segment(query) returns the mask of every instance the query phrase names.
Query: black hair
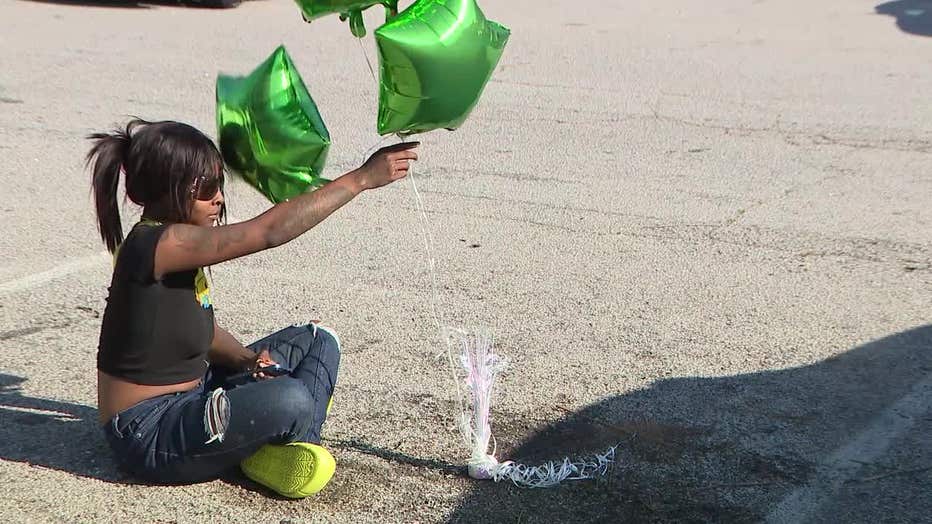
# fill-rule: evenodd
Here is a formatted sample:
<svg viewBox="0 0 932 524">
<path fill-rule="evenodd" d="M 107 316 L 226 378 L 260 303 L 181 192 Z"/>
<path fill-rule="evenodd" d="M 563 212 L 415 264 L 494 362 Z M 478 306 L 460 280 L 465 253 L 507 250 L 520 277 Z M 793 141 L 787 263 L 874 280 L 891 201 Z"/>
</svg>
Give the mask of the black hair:
<svg viewBox="0 0 932 524">
<path fill-rule="evenodd" d="M 151 122 L 136 118 L 127 123 L 125 127 L 109 133 L 94 133 L 87 137 L 95 142 L 87 156 L 87 165 L 92 165 L 92 188 L 94 195 L 99 232 L 109 251 L 114 252 L 124 238 L 121 224 L 117 194 L 120 172 L 124 173 L 125 197 L 140 206 L 161 203 L 166 206 L 168 216 L 160 218 L 174 223 L 188 220 L 198 188 L 207 180 L 222 188 L 223 175 L 223 159 L 216 145 L 204 134 L 190 125 L 173 121 Z M 221 221 L 225 220 L 225 205 L 220 212 Z"/>
</svg>

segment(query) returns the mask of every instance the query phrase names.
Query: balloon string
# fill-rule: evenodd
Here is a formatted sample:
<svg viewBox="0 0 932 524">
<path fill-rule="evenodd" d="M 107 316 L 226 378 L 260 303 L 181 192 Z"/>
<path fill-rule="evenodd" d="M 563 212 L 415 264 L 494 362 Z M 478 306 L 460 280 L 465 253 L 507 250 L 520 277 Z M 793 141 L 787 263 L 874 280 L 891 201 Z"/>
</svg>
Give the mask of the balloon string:
<svg viewBox="0 0 932 524">
<path fill-rule="evenodd" d="M 378 84 L 372 65 L 367 52 L 361 38 L 356 38 L 366 62 L 368 69 L 373 80 Z M 364 163 L 375 150 L 379 148 L 388 140 L 393 137 L 389 135 L 383 137 L 374 145 L 365 151 L 362 161 Z M 402 140 L 403 142 L 403 138 L 399 137 Z"/>
<path fill-rule="evenodd" d="M 419 213 L 425 252 L 426 253 L 431 280 L 432 302 L 431 300 L 432 313 L 436 324 L 439 331 L 441 332 L 444 324 L 441 308 L 441 303 L 437 275 L 435 254 L 435 243 L 431 231 L 429 220 L 423 200 L 417 187 L 413 164 L 409 168 L 408 175 L 415 198 L 416 208 Z"/>
<path fill-rule="evenodd" d="M 446 358 L 454 385 L 455 395 L 460 414 L 460 419 L 468 414 L 466 403 L 466 393 L 463 385 L 457 374 L 457 368 L 453 354 L 453 344 L 452 339 L 456 330 L 444 328 L 443 310 L 441 300 L 441 294 L 439 289 L 435 256 L 436 248 L 430 225 L 429 218 L 416 182 L 413 165 L 409 167 L 408 176 L 415 199 L 416 208 L 419 214 L 425 252 L 431 279 L 431 290 L 432 298 L 431 302 L 432 314 L 440 336 L 444 343 Z"/>
<path fill-rule="evenodd" d="M 370 60 L 367 52 L 361 38 L 357 38 L 357 42 L 358 42 L 361 49 L 367 65 L 371 76 L 374 81 L 378 84 L 378 81 L 374 72 L 374 69 Z"/>
<path fill-rule="evenodd" d="M 419 213 L 425 252 L 431 279 L 431 310 L 439 335 L 443 341 L 450 373 L 453 380 L 456 400 L 459 410 L 461 419 L 469 413 L 466 404 L 466 393 L 457 374 L 457 368 L 454 357 L 451 338 L 452 333 L 445 332 L 437 275 L 436 262 L 434 254 L 436 250 L 428 216 L 415 179 L 414 166 L 410 165 L 408 175 L 415 198 L 416 209 Z M 358 38 L 358 42 L 372 79 L 378 88 L 379 82 L 375 74 L 373 66 L 361 38 Z M 384 143 L 387 137 L 383 137 L 378 143 L 366 152 L 363 161 L 367 160 L 370 154 Z M 405 141 L 405 137 L 396 134 L 401 142 Z"/>
<path fill-rule="evenodd" d="M 419 215 L 426 258 L 427 258 L 431 281 L 431 311 L 438 333 L 443 341 L 448 364 L 454 384 L 456 401 L 459 407 L 461 417 L 468 413 L 465 398 L 466 394 L 457 375 L 455 360 L 453 355 L 451 337 L 444 329 L 444 322 L 438 281 L 435 255 L 436 249 L 425 205 L 417 186 L 413 164 L 409 168 L 408 176 L 415 199 L 415 204 Z M 372 63 L 361 39 L 357 39 L 364 58 L 373 81 L 378 84 Z M 384 142 L 384 138 L 366 153 L 366 157 Z M 397 135 L 400 141 L 405 141 L 405 137 Z"/>
</svg>

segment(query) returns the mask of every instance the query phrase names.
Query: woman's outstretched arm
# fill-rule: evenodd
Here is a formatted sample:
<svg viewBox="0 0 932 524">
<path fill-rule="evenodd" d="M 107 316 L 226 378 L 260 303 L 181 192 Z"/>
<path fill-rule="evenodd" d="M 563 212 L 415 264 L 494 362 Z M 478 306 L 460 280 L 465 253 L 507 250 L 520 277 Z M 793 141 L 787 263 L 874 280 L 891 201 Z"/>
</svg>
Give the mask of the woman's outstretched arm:
<svg viewBox="0 0 932 524">
<path fill-rule="evenodd" d="M 248 221 L 219 227 L 203 227 L 187 224 L 170 224 L 160 239 L 155 254 L 154 276 L 158 278 L 168 273 L 212 265 L 287 243 L 312 228 L 363 191 L 387 185 L 406 176 L 410 161 L 417 159 L 417 154 L 411 150 L 419 144 L 412 142 L 382 148 L 370 157 L 362 167 L 344 175 L 317 190 L 278 204 L 262 214 Z"/>
</svg>

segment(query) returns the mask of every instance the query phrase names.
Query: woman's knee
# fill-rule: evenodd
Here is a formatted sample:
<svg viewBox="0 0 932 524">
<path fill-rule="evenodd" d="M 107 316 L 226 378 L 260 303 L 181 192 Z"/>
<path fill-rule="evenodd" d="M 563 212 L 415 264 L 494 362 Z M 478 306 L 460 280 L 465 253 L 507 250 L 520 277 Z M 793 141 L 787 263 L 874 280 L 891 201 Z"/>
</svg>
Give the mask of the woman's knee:
<svg viewBox="0 0 932 524">
<path fill-rule="evenodd" d="M 315 337 L 320 337 L 323 343 L 334 347 L 338 352 L 340 348 L 341 342 L 339 337 L 333 328 L 321 325 L 315 325 Z"/>
<path fill-rule="evenodd" d="M 314 397 L 302 381 L 289 377 L 279 377 L 262 380 L 223 392 L 229 400 L 229 428 L 222 440 L 225 445 L 233 447 L 245 445 L 250 442 L 275 443 L 288 442 L 301 438 L 312 425 L 316 407 Z"/>
<path fill-rule="evenodd" d="M 238 416 L 249 416 L 249 426 L 260 425 L 270 434 L 283 436 L 288 440 L 304 433 L 309 425 L 315 410 L 315 399 L 304 383 L 291 377 L 278 377 L 254 384 L 251 391 L 247 391 L 248 387 L 234 390 L 237 397 L 232 403 L 232 418 L 235 423 Z M 247 402 L 249 406 L 241 406 L 238 402 Z"/>
<path fill-rule="evenodd" d="M 293 417 L 299 419 L 307 418 L 313 413 L 315 402 L 313 395 L 302 381 L 289 377 L 281 377 L 274 380 L 276 387 L 276 391 L 268 403 L 269 409 L 286 418 Z"/>
<path fill-rule="evenodd" d="M 340 358 L 341 344 L 339 337 L 333 329 L 323 326 L 315 325 L 315 342 L 320 343 L 320 358 L 329 363 L 335 365 L 339 365 Z"/>
</svg>

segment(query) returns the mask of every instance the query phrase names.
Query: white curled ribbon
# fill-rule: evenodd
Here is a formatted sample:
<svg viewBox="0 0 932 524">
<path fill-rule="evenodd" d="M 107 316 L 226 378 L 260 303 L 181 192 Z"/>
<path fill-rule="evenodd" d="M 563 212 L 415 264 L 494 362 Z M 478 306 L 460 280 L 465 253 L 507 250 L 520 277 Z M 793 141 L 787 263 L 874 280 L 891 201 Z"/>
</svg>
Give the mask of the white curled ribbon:
<svg viewBox="0 0 932 524">
<path fill-rule="evenodd" d="M 508 480 L 521 487 L 542 488 L 553 487 L 567 480 L 585 480 L 605 475 L 615 459 L 615 446 L 587 460 L 572 460 L 565 458 L 560 462 L 552 461 L 536 466 L 529 466 L 511 461 L 500 462 L 495 458 L 494 441 L 491 431 L 490 418 L 491 394 L 497 376 L 506 368 L 506 364 L 494 354 L 492 336 L 484 332 L 468 333 L 462 330 L 448 329 L 446 333 L 458 335 L 461 350 L 460 361 L 466 373 L 465 382 L 468 400 L 460 419 L 460 430 L 472 454 L 467 464 L 469 475 L 474 479 Z M 493 443 L 493 451 L 489 453 L 489 442 Z"/>
</svg>

